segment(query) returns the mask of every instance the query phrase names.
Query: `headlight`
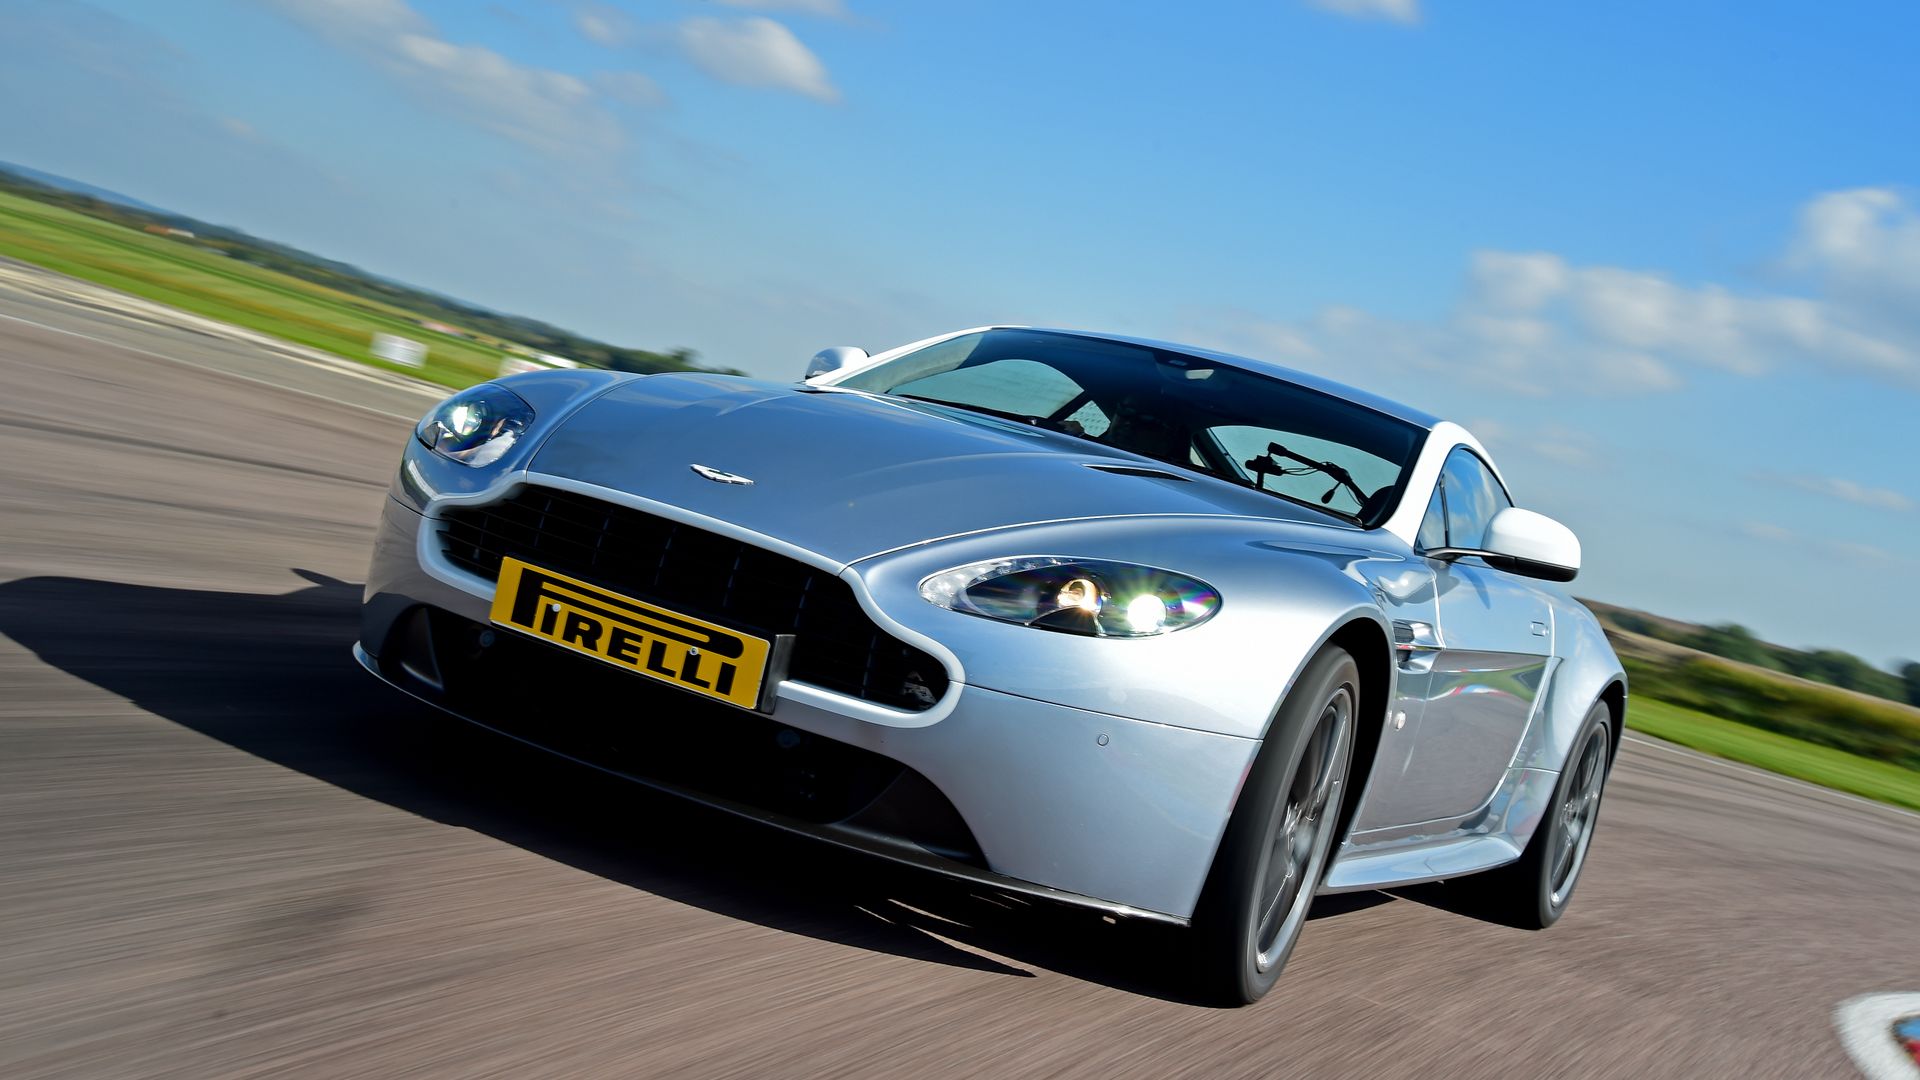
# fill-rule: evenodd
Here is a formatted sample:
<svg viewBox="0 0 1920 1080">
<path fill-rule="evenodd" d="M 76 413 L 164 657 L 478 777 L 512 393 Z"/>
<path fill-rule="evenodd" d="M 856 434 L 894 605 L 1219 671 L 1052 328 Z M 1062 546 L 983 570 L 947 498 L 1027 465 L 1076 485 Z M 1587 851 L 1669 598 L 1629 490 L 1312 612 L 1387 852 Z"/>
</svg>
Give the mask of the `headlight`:
<svg viewBox="0 0 1920 1080">
<path fill-rule="evenodd" d="M 534 418 L 533 410 L 525 401 L 511 391 L 497 385 L 483 384 L 457 394 L 438 405 L 416 428 L 416 436 L 422 444 L 440 455 L 469 466 L 482 467 L 496 462 L 522 437 Z"/>
<path fill-rule="evenodd" d="M 972 564 L 927 577 L 919 587 L 924 599 L 943 608 L 1043 629 L 1098 636 L 1151 637 L 1195 625 L 1210 617 L 1221 605 L 1221 595 L 1204 582 L 1165 570 L 1132 564 L 1054 556 L 1027 556 Z"/>
</svg>

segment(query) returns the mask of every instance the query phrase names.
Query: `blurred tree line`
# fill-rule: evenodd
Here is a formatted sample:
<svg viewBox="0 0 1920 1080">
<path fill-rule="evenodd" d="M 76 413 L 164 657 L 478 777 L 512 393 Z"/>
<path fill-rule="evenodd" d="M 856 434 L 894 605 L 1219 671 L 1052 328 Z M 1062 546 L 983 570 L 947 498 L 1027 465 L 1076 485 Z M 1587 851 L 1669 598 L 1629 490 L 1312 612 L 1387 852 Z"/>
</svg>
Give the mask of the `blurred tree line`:
<svg viewBox="0 0 1920 1080">
<path fill-rule="evenodd" d="M 1920 706 L 1920 662 L 1905 662 L 1897 674 L 1879 668 L 1851 653 L 1833 649 L 1798 650 L 1761 641 L 1748 628 L 1736 623 L 1678 629 L 1676 624 L 1617 609 L 1610 616 L 1621 628 L 1739 662 L 1894 701 Z"/>
<path fill-rule="evenodd" d="M 565 357 L 593 366 L 643 373 L 686 370 L 717 370 L 738 374 L 730 369 L 710 369 L 699 365 L 694 350 L 681 348 L 659 351 L 618 346 L 588 338 L 534 319 L 505 314 L 371 274 L 360 268 L 242 232 L 169 212 L 145 210 L 36 180 L 0 168 L 0 189 L 128 227 L 150 231 L 177 229 L 192 235 L 179 238 L 207 250 L 354 296 L 398 308 L 429 321 L 445 323 L 487 338 Z"/>
<path fill-rule="evenodd" d="M 1624 659 L 1632 694 L 1669 702 L 1788 736 L 1912 769 L 1920 769 L 1920 716 L 1898 704 L 1877 701 L 1826 687 L 1783 679 L 1717 659 L 1697 656 L 1672 663 L 1630 657 Z"/>
</svg>

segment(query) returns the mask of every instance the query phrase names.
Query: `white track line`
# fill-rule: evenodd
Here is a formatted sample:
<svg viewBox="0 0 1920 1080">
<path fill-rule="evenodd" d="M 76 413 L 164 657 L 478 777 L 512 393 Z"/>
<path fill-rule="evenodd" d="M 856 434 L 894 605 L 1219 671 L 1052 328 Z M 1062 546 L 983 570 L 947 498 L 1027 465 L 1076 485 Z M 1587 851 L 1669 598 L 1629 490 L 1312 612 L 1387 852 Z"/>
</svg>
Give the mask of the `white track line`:
<svg viewBox="0 0 1920 1080">
<path fill-rule="evenodd" d="M 18 316 L 0 312 L 1 319 L 76 338 L 250 383 L 283 391 L 312 397 L 393 419 L 414 420 L 418 417 L 393 413 L 359 402 L 333 396 L 319 391 L 290 386 L 270 380 L 184 359 L 145 348 Z M 290 355 L 276 354 L 286 361 L 304 364 L 329 373 L 362 380 L 398 390 L 413 392 L 413 388 L 391 383 L 360 372 Z M 434 396 L 434 390 L 419 389 L 421 396 Z"/>
<path fill-rule="evenodd" d="M 1738 763 L 1672 744 L 1629 734 L 1624 736 L 1624 740 L 1745 775 L 1751 778 L 1797 789 L 1808 793 L 1832 797 L 1865 807 L 1913 818 L 1920 819 L 1920 814 L 1906 809 Z"/>
<path fill-rule="evenodd" d="M 1892 1032 L 1893 1023 L 1901 1019 L 1920 1014 L 1920 993 L 1884 993 L 1856 997 L 1844 1002 L 1835 1009 L 1833 1019 L 1843 1046 L 1863 1074 L 1871 1080 L 1920 1080 L 1920 1069 L 1900 1047 Z"/>
</svg>

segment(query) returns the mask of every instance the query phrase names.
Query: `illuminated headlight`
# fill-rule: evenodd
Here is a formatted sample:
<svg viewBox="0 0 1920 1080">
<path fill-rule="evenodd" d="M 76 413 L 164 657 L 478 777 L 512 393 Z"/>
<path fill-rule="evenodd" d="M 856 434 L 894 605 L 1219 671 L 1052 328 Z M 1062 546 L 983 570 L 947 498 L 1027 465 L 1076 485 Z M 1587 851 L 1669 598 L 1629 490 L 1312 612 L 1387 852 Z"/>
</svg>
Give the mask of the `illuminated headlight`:
<svg viewBox="0 0 1920 1080">
<path fill-rule="evenodd" d="M 519 396 L 500 386 L 483 384 L 458 393 L 440 404 L 416 427 L 416 436 L 423 445 L 444 457 L 469 466 L 482 467 L 496 462 L 518 442 L 534 419 L 533 409 Z"/>
<path fill-rule="evenodd" d="M 1132 564 L 1054 556 L 1028 556 L 972 564 L 930 576 L 920 584 L 920 594 L 929 602 L 947 609 L 1042 629 L 1098 636 L 1143 637 L 1159 635 L 1199 624 L 1219 609 L 1221 596 L 1207 583 L 1165 570 Z"/>
</svg>

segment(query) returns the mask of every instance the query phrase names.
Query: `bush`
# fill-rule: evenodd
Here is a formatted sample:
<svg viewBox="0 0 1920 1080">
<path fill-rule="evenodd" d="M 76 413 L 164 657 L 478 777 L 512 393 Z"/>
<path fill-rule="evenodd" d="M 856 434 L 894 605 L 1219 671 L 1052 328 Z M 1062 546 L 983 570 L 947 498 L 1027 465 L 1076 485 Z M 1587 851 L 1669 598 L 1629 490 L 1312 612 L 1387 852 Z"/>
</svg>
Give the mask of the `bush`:
<svg viewBox="0 0 1920 1080">
<path fill-rule="evenodd" d="M 1695 658 L 1674 665 L 1634 659 L 1625 660 L 1632 692 L 1771 731 L 1910 768 L 1920 769 L 1920 712 L 1895 704 L 1866 700 L 1850 693 L 1773 677 L 1711 659 Z"/>
<path fill-rule="evenodd" d="M 1695 649 L 1751 665 L 1776 669 L 1780 666 L 1767 645 L 1758 639 L 1744 626 L 1730 623 L 1705 628 L 1692 638 L 1676 640 L 1676 643 L 1687 645 Z"/>
</svg>

